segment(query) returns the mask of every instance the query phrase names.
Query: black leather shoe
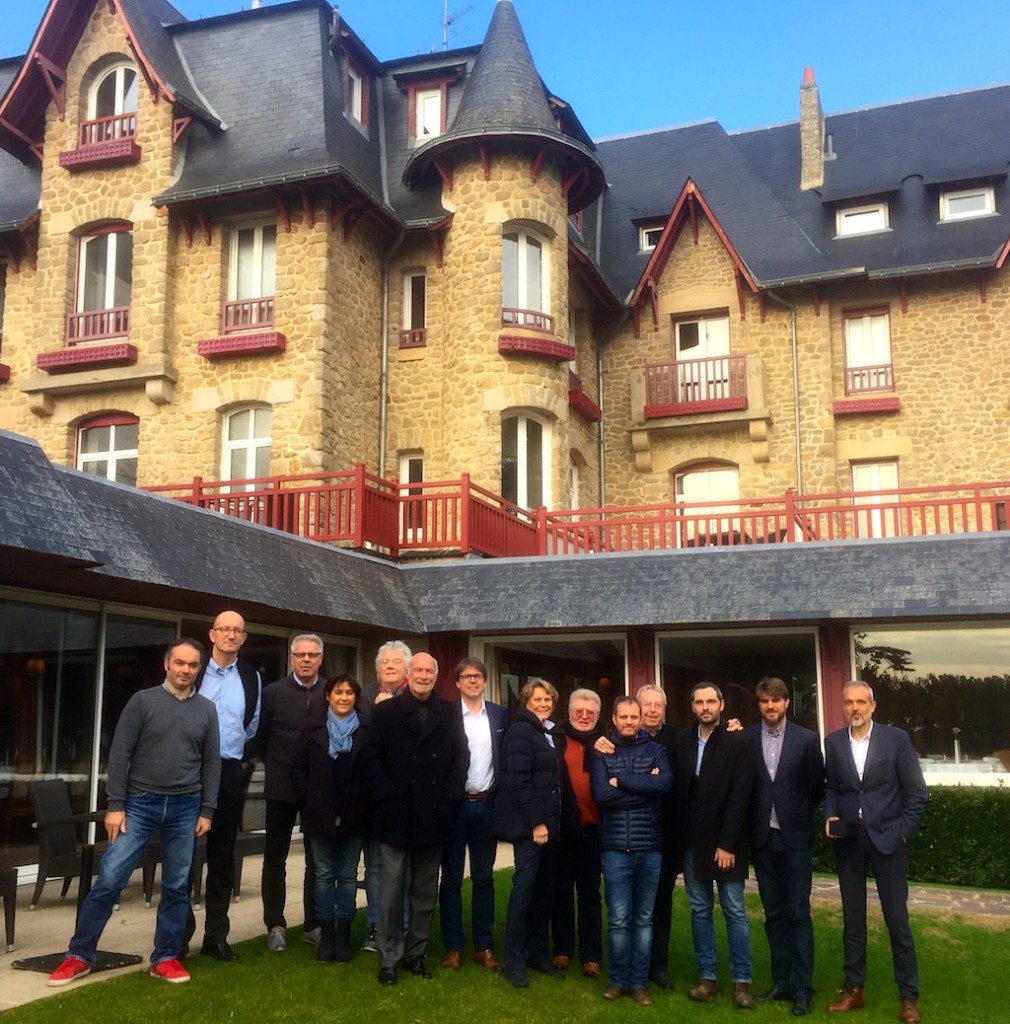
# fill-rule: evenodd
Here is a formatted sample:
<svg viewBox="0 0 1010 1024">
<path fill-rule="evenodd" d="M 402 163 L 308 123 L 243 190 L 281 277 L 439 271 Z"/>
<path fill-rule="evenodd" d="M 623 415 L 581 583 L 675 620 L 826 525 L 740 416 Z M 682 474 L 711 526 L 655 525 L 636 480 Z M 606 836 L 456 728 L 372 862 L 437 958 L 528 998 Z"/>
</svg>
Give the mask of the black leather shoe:
<svg viewBox="0 0 1010 1024">
<path fill-rule="evenodd" d="M 792 1014 L 795 1016 L 804 1016 L 811 1013 L 811 1002 L 810 997 L 804 994 L 798 994 L 793 997 L 792 1004 Z"/>
<path fill-rule="evenodd" d="M 764 992 L 754 996 L 755 1002 L 778 1001 L 789 1001 L 793 1000 L 793 995 L 788 989 L 775 985 Z"/>
<path fill-rule="evenodd" d="M 529 982 L 526 976 L 523 972 L 519 971 L 518 972 L 506 973 L 505 978 L 513 987 L 525 989 L 529 987 Z"/>
<path fill-rule="evenodd" d="M 529 960 L 527 963 L 528 968 L 537 972 L 551 977 L 562 978 L 565 976 L 564 971 L 554 965 L 550 960 L 544 958 L 540 959 Z"/>
<path fill-rule="evenodd" d="M 673 986 L 666 967 L 656 966 L 650 971 L 649 980 L 659 988 L 666 990 L 671 990 Z"/>
<path fill-rule="evenodd" d="M 386 967 L 378 969 L 378 984 L 385 986 L 389 986 L 397 984 L 397 976 L 395 968 Z"/>
<path fill-rule="evenodd" d="M 401 965 L 406 972 L 412 975 L 429 981 L 433 977 L 427 968 L 423 957 L 419 957 L 411 960 L 404 960 Z"/>
<path fill-rule="evenodd" d="M 227 942 L 221 942 L 217 943 L 204 943 L 201 949 L 201 954 L 222 962 L 233 962 L 239 960 L 239 954 L 234 951 Z"/>
</svg>

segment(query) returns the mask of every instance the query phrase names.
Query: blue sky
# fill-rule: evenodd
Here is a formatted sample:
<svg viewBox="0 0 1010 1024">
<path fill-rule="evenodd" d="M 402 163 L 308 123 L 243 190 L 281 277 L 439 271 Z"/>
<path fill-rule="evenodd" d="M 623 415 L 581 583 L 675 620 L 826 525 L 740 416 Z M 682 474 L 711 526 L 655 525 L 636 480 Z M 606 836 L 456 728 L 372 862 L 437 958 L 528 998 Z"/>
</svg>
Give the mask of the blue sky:
<svg viewBox="0 0 1010 1024">
<path fill-rule="evenodd" d="M 946 0 L 890 0 L 811 3 L 807 0 L 711 0 L 705 5 L 663 0 L 513 0 L 538 67 L 549 88 L 570 104 L 594 138 L 709 119 L 719 120 L 729 131 L 796 120 L 803 67 L 814 66 L 826 113 L 1010 81 L 1010 1 L 972 0 L 957 6 Z M 443 0 L 341 0 L 341 14 L 379 58 L 385 60 L 441 48 Z M 46 6 L 46 0 L 0 0 L 0 58 L 25 54 Z M 495 0 L 449 0 L 449 14 L 458 14 L 450 31 L 450 48 L 480 43 L 493 10 Z M 250 5 L 250 0 L 176 0 L 175 6 L 189 19 L 237 12 Z"/>
</svg>

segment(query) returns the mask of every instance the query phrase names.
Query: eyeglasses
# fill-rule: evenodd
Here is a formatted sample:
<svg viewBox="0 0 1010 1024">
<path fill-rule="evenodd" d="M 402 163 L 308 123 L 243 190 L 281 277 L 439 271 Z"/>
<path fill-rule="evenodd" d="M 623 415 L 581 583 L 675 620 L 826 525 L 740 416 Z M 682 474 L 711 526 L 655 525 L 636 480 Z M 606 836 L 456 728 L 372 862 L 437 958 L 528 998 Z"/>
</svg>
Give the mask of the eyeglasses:
<svg viewBox="0 0 1010 1024">
<path fill-rule="evenodd" d="M 296 659 L 313 659 L 322 658 L 322 652 L 293 652 L 291 656 Z"/>
<path fill-rule="evenodd" d="M 477 673 L 466 673 L 461 675 L 457 678 L 461 681 L 470 681 L 483 680 L 486 678 L 482 675 Z"/>
<path fill-rule="evenodd" d="M 598 715 L 598 712 L 593 709 L 573 709 L 571 713 L 574 717 L 592 717 Z"/>
<path fill-rule="evenodd" d="M 214 627 L 213 631 L 227 635 L 232 635 L 239 636 L 246 635 L 244 628 L 234 627 Z"/>
</svg>

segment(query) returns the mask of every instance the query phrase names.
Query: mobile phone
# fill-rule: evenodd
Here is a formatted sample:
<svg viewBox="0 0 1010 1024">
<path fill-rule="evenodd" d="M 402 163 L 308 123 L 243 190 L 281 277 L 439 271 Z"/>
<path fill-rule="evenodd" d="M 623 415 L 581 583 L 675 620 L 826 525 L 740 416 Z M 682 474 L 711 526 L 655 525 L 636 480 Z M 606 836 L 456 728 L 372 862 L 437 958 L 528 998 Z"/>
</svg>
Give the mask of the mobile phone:
<svg viewBox="0 0 1010 1024">
<path fill-rule="evenodd" d="M 846 837 L 849 835 L 849 823 L 842 820 L 829 820 L 827 823 L 827 831 L 829 836 L 837 838 Z"/>
</svg>

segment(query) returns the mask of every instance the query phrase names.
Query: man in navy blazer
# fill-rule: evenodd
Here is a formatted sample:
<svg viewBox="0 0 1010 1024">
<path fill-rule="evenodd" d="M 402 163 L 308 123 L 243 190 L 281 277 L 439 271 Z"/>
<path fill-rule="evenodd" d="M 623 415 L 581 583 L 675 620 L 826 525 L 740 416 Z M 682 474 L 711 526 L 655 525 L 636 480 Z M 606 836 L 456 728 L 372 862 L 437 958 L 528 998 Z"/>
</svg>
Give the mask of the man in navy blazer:
<svg viewBox="0 0 1010 1024">
<path fill-rule="evenodd" d="M 755 691 L 762 722 L 746 730 L 757 747 L 757 766 L 750 818 L 751 854 L 765 915 L 765 930 L 771 954 L 772 987 L 756 1000 L 792 1000 L 793 1016 L 809 1015 L 813 993 L 814 937 L 810 906 L 814 836 L 814 811 L 824 795 L 825 771 L 818 735 L 786 718 L 790 701 L 788 688 L 781 679 L 766 676 L 757 685 Z"/>
<path fill-rule="evenodd" d="M 487 669 L 481 659 L 466 657 L 455 666 L 454 675 L 461 699 L 456 706 L 460 711 L 470 756 L 464 798 L 454 825 L 452 835 L 444 850 L 439 898 L 442 936 L 446 955 L 442 965 L 451 969 L 460 969 L 464 938 L 461 893 L 466 852 L 469 848 L 472 889 L 472 923 L 473 961 L 490 970 L 499 971 L 504 967 L 493 954 L 494 904 L 493 872 L 498 843 L 491 833 L 491 818 L 499 777 L 499 760 L 501 744 L 508 722 L 505 707 L 483 699 L 487 683 Z"/>
<path fill-rule="evenodd" d="M 919 761 L 906 731 L 872 721 L 876 704 L 871 686 L 855 680 L 842 688 L 843 710 L 849 726 L 828 735 L 825 743 L 827 779 L 824 807 L 826 834 L 833 839 L 843 907 L 844 988 L 839 999 L 827 1008 L 831 1013 L 862 1009 L 866 966 L 866 867 L 872 868 L 891 942 L 894 971 L 901 1001 L 899 1020 L 906 1024 L 919 1024 L 917 958 L 907 910 L 907 845 L 917 833 L 927 801 L 927 792 Z"/>
</svg>

